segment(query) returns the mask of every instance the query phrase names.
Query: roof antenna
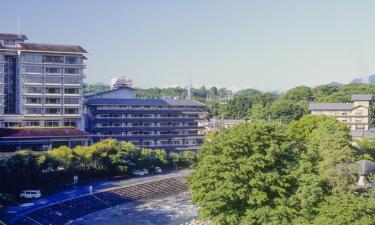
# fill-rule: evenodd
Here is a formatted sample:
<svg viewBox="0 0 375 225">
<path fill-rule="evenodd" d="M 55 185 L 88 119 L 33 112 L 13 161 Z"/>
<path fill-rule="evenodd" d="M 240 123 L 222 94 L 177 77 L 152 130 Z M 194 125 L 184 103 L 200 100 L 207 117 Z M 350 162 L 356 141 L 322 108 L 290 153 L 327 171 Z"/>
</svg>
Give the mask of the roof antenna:
<svg viewBox="0 0 375 225">
<path fill-rule="evenodd" d="M 20 17 L 19 12 L 18 10 L 17 19 L 17 34 L 20 35 Z"/>
</svg>

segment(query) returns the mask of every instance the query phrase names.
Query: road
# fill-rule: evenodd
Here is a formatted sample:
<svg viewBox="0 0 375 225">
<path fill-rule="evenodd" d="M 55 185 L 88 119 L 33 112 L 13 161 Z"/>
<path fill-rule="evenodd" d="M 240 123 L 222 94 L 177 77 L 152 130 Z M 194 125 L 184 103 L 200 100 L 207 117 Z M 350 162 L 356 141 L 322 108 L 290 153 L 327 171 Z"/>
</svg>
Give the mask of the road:
<svg viewBox="0 0 375 225">
<path fill-rule="evenodd" d="M 173 171 L 163 172 L 162 174 L 145 176 L 143 177 L 128 178 L 120 180 L 113 180 L 101 181 L 86 183 L 83 185 L 78 185 L 67 188 L 64 190 L 59 192 L 53 193 L 38 199 L 25 202 L 23 202 L 17 205 L 11 206 L 5 208 L 3 213 L 0 215 L 0 219 L 7 223 L 11 223 L 24 215 L 29 213 L 38 209 L 54 203 L 72 198 L 78 197 L 89 193 L 89 186 L 93 186 L 93 193 L 108 189 L 125 186 L 126 185 L 136 184 L 144 182 L 148 182 L 163 179 L 187 175 L 191 173 L 191 170 L 181 170 L 179 171 Z"/>
</svg>

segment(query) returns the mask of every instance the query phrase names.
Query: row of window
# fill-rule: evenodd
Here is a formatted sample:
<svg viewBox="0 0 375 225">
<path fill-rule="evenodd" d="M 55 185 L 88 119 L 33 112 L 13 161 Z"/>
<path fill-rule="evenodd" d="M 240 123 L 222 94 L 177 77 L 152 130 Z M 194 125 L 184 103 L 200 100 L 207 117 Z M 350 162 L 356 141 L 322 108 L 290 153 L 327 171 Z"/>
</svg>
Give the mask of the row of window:
<svg viewBox="0 0 375 225">
<path fill-rule="evenodd" d="M 55 67 L 51 67 L 33 66 L 22 66 L 21 71 L 21 73 L 40 74 L 43 72 L 46 74 L 62 74 L 63 71 L 64 73 L 65 74 L 81 74 L 82 70 L 83 69 L 77 68 L 69 68 Z"/>
<path fill-rule="evenodd" d="M 64 84 L 80 84 L 81 82 L 81 78 L 77 77 L 44 77 L 44 78 L 40 76 L 25 76 L 24 78 L 24 82 L 27 83 L 42 83 L 44 79 L 44 83 L 45 83 L 61 84 L 63 80 Z"/>
<path fill-rule="evenodd" d="M 57 87 L 45 87 L 44 89 L 41 87 L 27 87 L 26 89 L 26 93 L 36 93 L 41 94 L 43 89 L 45 94 L 62 94 L 62 90 L 63 90 L 63 94 L 79 94 L 80 92 L 79 88 L 64 88 L 64 89 Z"/>
<path fill-rule="evenodd" d="M 45 114 L 62 114 L 63 111 L 64 113 L 65 114 L 79 114 L 79 108 L 64 108 L 64 110 L 63 110 L 60 108 L 43 108 L 45 109 L 39 108 L 25 108 L 26 114 L 42 114 L 42 112 Z"/>
<path fill-rule="evenodd" d="M 25 54 L 23 55 L 22 56 L 22 62 L 33 63 L 53 63 L 64 64 L 62 63 L 68 64 L 72 64 L 74 65 L 83 63 L 83 61 L 82 57 L 78 56 L 62 56 L 50 55 L 30 54 Z"/>
<path fill-rule="evenodd" d="M 200 107 L 188 106 L 149 106 L 139 106 L 121 105 L 100 105 L 102 106 L 98 106 L 95 108 L 99 110 L 103 110 L 122 109 L 156 109 L 161 110 L 170 109 L 174 109 L 183 110 L 181 109 L 189 110 L 193 110 L 200 109 Z"/>
<path fill-rule="evenodd" d="M 190 115 L 182 114 L 99 114 L 95 116 L 97 117 L 95 118 L 115 118 L 113 119 L 120 118 L 197 118 L 200 116 L 197 114 Z"/>
<path fill-rule="evenodd" d="M 41 104 L 43 101 L 46 104 L 59 104 L 63 101 L 62 100 L 61 98 L 43 98 L 45 99 L 39 98 L 26 98 L 26 103 L 31 104 Z M 63 100 L 64 104 L 78 104 L 80 103 L 80 99 L 78 98 L 64 98 Z"/>
<path fill-rule="evenodd" d="M 44 121 L 34 120 L 26 120 L 28 121 L 24 121 L 24 126 L 28 127 L 39 126 L 43 126 L 43 125 L 47 127 L 56 127 L 60 126 L 60 121 L 56 120 L 48 120 Z M 67 119 L 63 121 L 63 126 L 71 126 L 76 127 L 77 125 L 77 120 L 76 120 Z"/>
</svg>

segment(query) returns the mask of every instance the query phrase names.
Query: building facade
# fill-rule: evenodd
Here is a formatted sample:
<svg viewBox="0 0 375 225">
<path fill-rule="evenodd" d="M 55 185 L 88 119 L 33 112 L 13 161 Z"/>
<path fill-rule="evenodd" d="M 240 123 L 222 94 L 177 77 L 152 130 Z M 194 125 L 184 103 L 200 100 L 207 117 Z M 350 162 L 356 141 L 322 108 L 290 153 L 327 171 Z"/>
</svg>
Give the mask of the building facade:
<svg viewBox="0 0 375 225">
<path fill-rule="evenodd" d="M 321 115 L 334 116 L 338 120 L 345 123 L 349 126 L 352 131 L 367 131 L 370 129 L 371 119 L 371 113 L 370 108 L 372 101 L 372 95 L 352 95 L 352 103 L 311 103 L 309 107 L 312 115 Z"/>
<path fill-rule="evenodd" d="M 82 112 L 83 86 L 85 53 L 87 53 L 82 47 L 78 46 L 41 44 L 26 43 L 27 36 L 18 34 L 0 34 L 0 127 L 53 127 L 70 126 L 84 129 Z"/>
<path fill-rule="evenodd" d="M 85 101 L 86 125 L 86 131 L 94 135 L 92 140 L 96 141 L 107 138 L 114 138 L 118 140 L 126 141 L 130 142 L 139 147 L 155 149 L 164 149 L 170 151 L 197 150 L 201 145 L 205 136 L 200 134 L 199 131 L 204 128 L 198 126 L 198 122 L 204 118 L 205 112 L 203 109 L 204 104 L 189 100 L 140 99 L 134 97 L 133 89 L 126 87 L 122 87 L 117 89 L 96 94 L 86 97 Z"/>
</svg>

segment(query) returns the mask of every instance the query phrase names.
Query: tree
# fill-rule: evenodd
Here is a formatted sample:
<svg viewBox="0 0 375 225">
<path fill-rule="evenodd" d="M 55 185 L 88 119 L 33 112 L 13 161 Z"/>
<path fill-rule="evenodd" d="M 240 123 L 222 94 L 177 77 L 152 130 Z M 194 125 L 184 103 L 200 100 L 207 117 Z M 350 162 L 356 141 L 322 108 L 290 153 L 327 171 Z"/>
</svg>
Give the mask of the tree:
<svg viewBox="0 0 375 225">
<path fill-rule="evenodd" d="M 271 115 L 270 111 L 269 106 L 264 106 L 261 104 L 254 104 L 249 113 L 249 118 L 252 120 L 268 120 Z"/>
<path fill-rule="evenodd" d="M 283 212 L 288 209 L 283 208 L 283 204 L 290 194 L 291 180 L 288 174 L 295 164 L 297 151 L 293 142 L 289 139 L 284 126 L 274 123 L 260 122 L 241 124 L 223 132 L 210 142 L 206 142 L 198 154 L 198 162 L 195 172 L 190 176 L 189 181 L 192 191 L 192 201 L 200 207 L 199 213 L 204 218 L 210 218 L 215 222 L 221 224 L 237 224 L 244 220 L 258 221 L 252 224 L 263 224 L 263 212 L 273 212 L 279 217 L 287 217 Z"/>
<path fill-rule="evenodd" d="M 328 197 L 324 203 L 319 207 L 319 212 L 318 216 L 314 220 L 314 224 L 325 225 L 329 225 L 333 224 L 338 225 L 345 225 L 349 224 L 358 225 L 368 225 L 375 224 L 375 198 L 369 198 L 367 199 L 358 197 L 358 196 L 350 194 L 346 194 L 339 196 L 332 196 Z"/>
<path fill-rule="evenodd" d="M 314 96 L 311 88 L 306 86 L 299 86 L 289 90 L 283 95 L 281 97 L 282 100 L 286 100 L 296 102 L 304 101 L 305 102 L 310 102 L 314 100 Z"/>
<path fill-rule="evenodd" d="M 281 100 L 274 102 L 270 107 L 270 109 L 271 119 L 278 120 L 279 120 L 283 123 L 289 123 L 294 120 L 298 120 L 299 119 L 308 112 L 307 105 L 288 100 Z"/>
<path fill-rule="evenodd" d="M 246 96 L 240 95 L 238 96 L 236 96 L 228 102 L 225 106 L 224 116 L 225 118 L 238 119 L 242 119 L 247 117 L 248 116 L 248 112 L 251 107 L 252 103 L 251 98 Z"/>
<path fill-rule="evenodd" d="M 259 90 L 253 89 L 251 88 L 247 88 L 249 89 L 244 89 L 237 91 L 235 95 L 238 96 L 242 96 L 249 97 L 254 96 L 261 93 Z"/>
</svg>

